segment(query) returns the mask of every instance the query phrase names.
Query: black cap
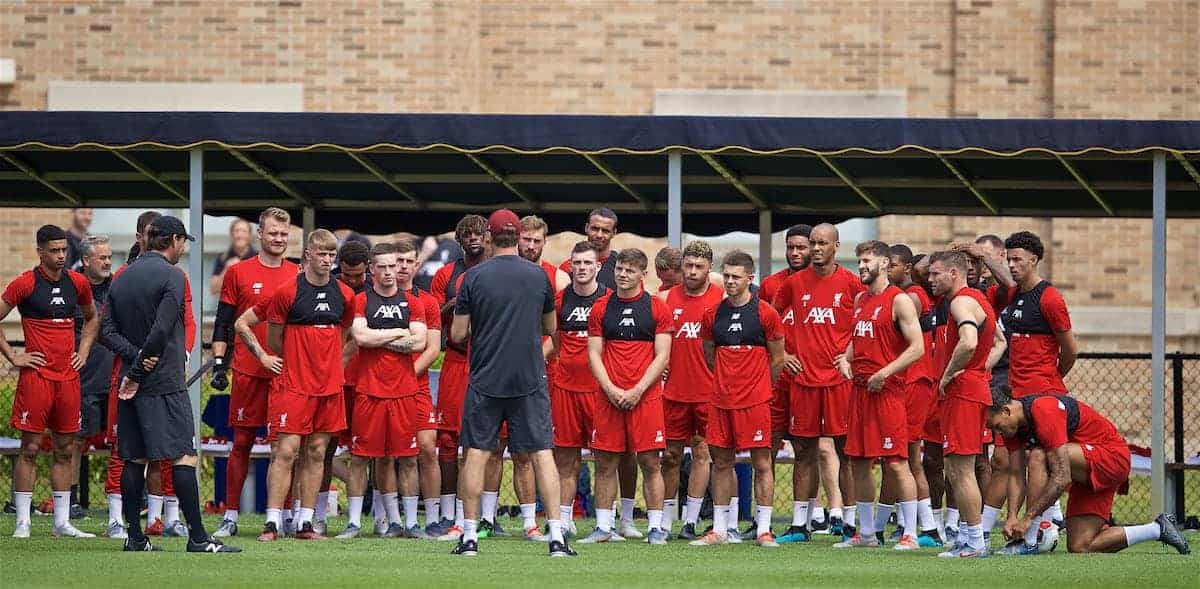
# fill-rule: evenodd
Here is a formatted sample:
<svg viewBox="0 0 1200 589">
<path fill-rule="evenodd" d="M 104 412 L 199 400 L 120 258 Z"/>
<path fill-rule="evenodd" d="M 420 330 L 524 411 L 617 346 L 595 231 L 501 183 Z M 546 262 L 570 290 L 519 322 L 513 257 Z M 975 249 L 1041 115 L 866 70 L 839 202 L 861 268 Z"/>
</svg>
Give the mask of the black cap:
<svg viewBox="0 0 1200 589">
<path fill-rule="evenodd" d="M 187 233 L 187 229 L 181 220 L 173 216 L 165 215 L 156 219 L 150 223 L 148 230 L 153 229 L 157 234 L 173 236 L 178 235 L 184 236 L 188 241 L 196 241 L 195 237 Z"/>
</svg>

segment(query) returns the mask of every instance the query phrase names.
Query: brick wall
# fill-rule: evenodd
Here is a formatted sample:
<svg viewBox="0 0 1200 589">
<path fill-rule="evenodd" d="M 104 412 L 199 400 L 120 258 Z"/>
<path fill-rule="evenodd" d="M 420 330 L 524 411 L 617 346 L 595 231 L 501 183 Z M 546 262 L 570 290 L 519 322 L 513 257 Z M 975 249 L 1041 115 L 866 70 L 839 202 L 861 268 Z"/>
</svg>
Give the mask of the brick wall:
<svg viewBox="0 0 1200 589">
<path fill-rule="evenodd" d="M 910 117 L 1096 117 L 1198 119 L 1200 109 L 1200 0 L 1147 1 L 957 0 L 815 0 L 800 2 L 489 1 L 422 2 L 348 0 L 85 2 L 9 0 L 0 4 L 0 55 L 17 60 L 18 82 L 0 89 L 0 109 L 43 109 L 49 80 L 157 82 L 302 82 L 307 111 L 650 113 L 656 89 L 905 91 Z M 909 217 L 881 218 L 879 237 L 927 250 L 951 240 L 1028 228 L 1040 233 L 1053 248 L 1047 272 L 1064 290 L 1071 306 L 1143 306 L 1149 304 L 1149 223 L 1141 220 Z M 28 211 L 0 210 L 0 236 L 9 255 L 0 260 L 0 276 L 10 276 L 31 262 L 32 251 L 20 245 L 46 216 Z M 1171 221 L 1169 255 L 1175 268 L 1200 253 L 1200 221 Z M 1170 274 L 1168 300 L 1173 307 L 1200 307 L 1200 293 L 1187 272 Z"/>
</svg>

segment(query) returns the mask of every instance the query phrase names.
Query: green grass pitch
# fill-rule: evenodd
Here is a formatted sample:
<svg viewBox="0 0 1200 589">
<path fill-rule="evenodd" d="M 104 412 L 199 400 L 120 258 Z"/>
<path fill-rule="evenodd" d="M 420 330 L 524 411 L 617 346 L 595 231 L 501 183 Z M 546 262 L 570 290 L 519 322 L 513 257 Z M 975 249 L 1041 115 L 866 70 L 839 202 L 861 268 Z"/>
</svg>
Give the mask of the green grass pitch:
<svg viewBox="0 0 1200 589">
<path fill-rule="evenodd" d="M 818 535 L 812 543 L 768 550 L 749 544 L 696 548 L 678 540 L 660 548 L 633 542 L 578 547 L 578 559 L 549 559 L 544 544 L 509 538 L 481 540 L 481 555 L 472 559 L 450 556 L 451 543 L 370 538 L 347 541 L 304 542 L 286 539 L 265 545 L 254 540 L 263 518 L 244 517 L 237 543 L 246 550 L 241 555 L 186 554 L 183 539 L 159 539 L 165 553 L 121 553 L 119 541 L 102 538 L 91 540 L 51 538 L 51 518 L 35 516 L 33 537 L 25 541 L 10 538 L 15 522 L 12 515 L 0 517 L 0 586 L 11 589 L 26 587 L 222 587 L 305 586 L 326 589 L 345 587 L 601 587 L 612 589 L 635 587 L 772 587 L 871 588 L 875 587 L 1020 588 L 1106 588 L 1141 589 L 1175 587 L 1194 589 L 1200 586 L 1200 557 L 1179 555 L 1159 543 L 1147 543 L 1117 555 L 1069 555 L 1062 552 L 1034 557 L 997 557 L 976 561 L 948 561 L 936 558 L 934 548 L 914 553 L 895 553 L 889 549 L 841 551 L 831 549 L 832 537 Z M 106 516 L 96 511 L 90 519 L 75 523 L 82 529 L 98 533 Z M 330 521 L 332 534 L 341 530 L 345 518 Z M 500 519 L 509 530 L 519 530 L 518 520 Z M 210 531 L 218 522 L 218 516 L 206 516 Z M 1194 545 L 1200 537 L 1189 536 Z M 580 522 L 581 530 L 591 522 Z"/>
</svg>

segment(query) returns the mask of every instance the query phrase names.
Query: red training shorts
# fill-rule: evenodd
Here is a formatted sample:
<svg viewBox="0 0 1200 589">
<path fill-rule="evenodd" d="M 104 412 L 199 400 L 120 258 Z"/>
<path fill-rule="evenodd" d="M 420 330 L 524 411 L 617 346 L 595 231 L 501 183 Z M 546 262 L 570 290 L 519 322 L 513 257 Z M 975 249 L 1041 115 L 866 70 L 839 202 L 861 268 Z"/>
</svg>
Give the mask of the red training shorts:
<svg viewBox="0 0 1200 589">
<path fill-rule="evenodd" d="M 709 409 L 705 441 L 712 446 L 738 451 L 772 447 L 771 430 L 772 416 L 770 403 L 761 403 L 750 407 L 735 409 L 724 409 L 713 406 Z"/>
<path fill-rule="evenodd" d="M 632 410 L 624 411 L 614 406 L 603 393 L 596 393 L 595 400 L 593 428 L 590 445 L 593 450 L 617 453 L 632 451 L 637 453 L 665 449 L 665 425 L 661 392 L 650 398 L 643 397 Z"/>
<path fill-rule="evenodd" d="M 597 400 L 597 392 L 575 392 L 553 387 L 551 391 L 551 410 L 553 429 L 553 442 L 556 447 L 571 448 L 586 448 L 592 435 L 595 406 Z"/>
<path fill-rule="evenodd" d="M 1066 513 L 1067 518 L 1085 515 L 1095 515 L 1106 520 L 1110 518 L 1115 495 L 1127 485 L 1131 467 L 1130 453 L 1127 446 L 1096 446 L 1080 444 L 1089 467 L 1090 477 L 1089 483 L 1073 482 L 1068 489 L 1068 499 Z"/>
<path fill-rule="evenodd" d="M 430 431 L 437 430 L 437 412 L 433 406 L 431 397 L 428 392 L 421 392 L 416 395 L 416 412 L 412 415 L 414 422 L 416 431 Z"/>
<path fill-rule="evenodd" d="M 459 354 L 448 352 L 445 356 L 438 383 L 437 409 L 438 413 L 438 429 L 456 433 L 460 431 L 462 420 L 462 410 L 469 379 L 469 365 L 465 357 Z"/>
<path fill-rule="evenodd" d="M 769 405 L 771 413 L 771 430 L 773 436 L 781 437 L 788 434 L 791 414 L 790 397 L 791 376 L 781 375 L 772 388 L 772 395 Z"/>
<path fill-rule="evenodd" d="M 987 405 L 958 397 L 946 397 L 941 404 L 941 426 L 943 437 L 943 455 L 980 455 L 983 450 L 981 431 L 985 430 Z"/>
<path fill-rule="evenodd" d="M 920 440 L 924 437 L 928 420 L 931 412 L 935 410 L 938 395 L 936 382 L 931 379 L 921 379 L 917 381 L 908 383 L 905 388 L 904 398 L 907 423 L 907 439 L 909 443 Z M 934 440 L 940 441 L 940 436 Z"/>
<path fill-rule="evenodd" d="M 908 425 L 905 408 L 905 394 L 903 389 L 898 387 L 892 388 L 886 387 L 878 393 L 869 392 L 864 385 L 854 385 L 851 396 L 848 432 L 845 447 L 845 455 L 856 458 L 872 458 L 891 457 L 908 458 L 907 437 Z"/>
<path fill-rule="evenodd" d="M 698 403 L 672 401 L 664 398 L 663 403 L 666 440 L 671 441 L 680 441 L 690 444 L 695 437 L 705 437 L 707 420 L 710 412 L 710 404 L 706 402 Z"/>
<path fill-rule="evenodd" d="M 48 430 L 58 434 L 71 434 L 81 431 L 81 391 L 79 377 L 65 381 L 47 379 L 31 369 L 21 369 L 12 406 L 11 426 L 20 431 L 40 434 Z"/>
<path fill-rule="evenodd" d="M 256 377 L 243 374 L 237 371 L 232 371 L 232 385 L 228 418 L 230 427 L 251 428 L 263 427 L 267 424 L 268 404 L 273 379 Z"/>
<path fill-rule="evenodd" d="M 413 415 L 419 410 L 418 394 L 399 398 L 381 398 L 357 393 L 354 403 L 354 418 L 352 419 L 350 451 L 355 456 L 375 458 L 382 457 L 415 457 L 419 452 L 416 425 Z"/>
<path fill-rule="evenodd" d="M 943 400 L 936 398 L 936 387 L 935 389 L 935 399 L 926 419 L 921 439 L 930 444 L 935 444 L 940 447 L 943 441 L 943 437 L 941 427 L 941 416 Z"/>
<path fill-rule="evenodd" d="M 789 433 L 796 437 L 807 438 L 847 436 L 851 384 L 849 380 L 838 384 L 826 387 L 809 387 L 793 382 L 790 389 L 790 408 L 791 412 Z"/>
<path fill-rule="evenodd" d="M 291 434 L 306 435 L 314 433 L 336 434 L 346 430 L 345 404 L 343 395 L 310 396 L 277 388 L 271 394 L 268 405 L 268 433 L 276 436 L 280 434 Z"/>
</svg>

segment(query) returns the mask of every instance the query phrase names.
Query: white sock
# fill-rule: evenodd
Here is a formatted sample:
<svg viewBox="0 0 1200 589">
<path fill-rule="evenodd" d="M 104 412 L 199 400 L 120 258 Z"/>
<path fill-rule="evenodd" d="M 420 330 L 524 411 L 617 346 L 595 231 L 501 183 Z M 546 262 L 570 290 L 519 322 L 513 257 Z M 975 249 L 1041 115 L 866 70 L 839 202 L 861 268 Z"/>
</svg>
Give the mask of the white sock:
<svg viewBox="0 0 1200 589">
<path fill-rule="evenodd" d="M 338 514 L 338 500 L 339 492 L 335 489 L 330 489 L 327 493 L 328 501 L 326 507 L 326 515 L 336 517 Z"/>
<path fill-rule="evenodd" d="M 968 526 L 968 541 L 971 548 L 978 550 L 982 550 L 986 547 L 983 539 L 984 529 L 981 525 L 976 525 L 972 526 Z"/>
<path fill-rule="evenodd" d="M 455 512 L 455 494 L 451 493 L 449 494 L 441 494 L 439 499 L 440 505 L 440 517 L 446 519 L 452 519 Z"/>
<path fill-rule="evenodd" d="M 684 514 L 684 523 L 696 524 L 699 520 L 699 515 L 703 504 L 704 498 L 698 498 L 687 496 L 686 499 Z"/>
<path fill-rule="evenodd" d="M 810 514 L 811 519 L 809 521 L 814 522 L 822 523 L 826 521 L 825 511 L 823 506 L 816 506 Z"/>
<path fill-rule="evenodd" d="M 996 520 L 997 520 L 1000 514 L 1000 509 L 984 504 L 982 512 L 982 517 L 981 526 L 983 530 L 990 531 L 994 528 Z"/>
<path fill-rule="evenodd" d="M 329 502 L 329 493 L 327 492 L 319 492 L 317 495 L 317 499 L 314 511 L 315 511 L 314 517 L 315 521 L 325 521 Z"/>
<path fill-rule="evenodd" d="M 809 509 L 810 503 L 805 501 L 793 501 L 793 517 L 791 525 L 801 527 L 807 527 L 809 520 Z"/>
<path fill-rule="evenodd" d="M 560 505 L 560 512 L 559 521 L 565 524 L 569 525 L 573 518 L 573 505 Z"/>
<path fill-rule="evenodd" d="M 475 520 L 468 520 L 464 519 L 462 524 L 463 532 L 462 540 L 465 542 L 468 541 L 478 541 L 478 535 L 477 530 L 478 522 Z"/>
<path fill-rule="evenodd" d="M 673 529 L 673 521 L 678 511 L 677 499 L 665 499 L 663 503 L 663 529 L 669 532 Z"/>
<path fill-rule="evenodd" d="M 896 516 L 897 526 L 902 529 L 905 528 L 906 524 L 903 513 L 899 508 L 900 503 L 901 502 L 897 501 L 894 509 Z"/>
<path fill-rule="evenodd" d="M 761 535 L 770 531 L 773 512 L 773 508 L 768 506 L 767 507 L 759 506 L 756 513 L 757 535 Z"/>
<path fill-rule="evenodd" d="M 904 522 L 916 522 L 918 517 L 918 501 L 903 501 L 898 504 L 898 511 Z M 906 524 L 904 534 L 916 540 L 917 530 L 915 525 Z"/>
<path fill-rule="evenodd" d="M 887 522 L 893 510 L 894 506 L 890 504 L 877 503 L 874 516 L 872 530 L 885 531 Z M 863 519 L 869 519 L 870 507 L 865 511 Z M 864 504 L 859 503 L 860 506 Z"/>
<path fill-rule="evenodd" d="M 663 517 L 663 513 L 661 509 L 657 510 L 647 510 L 648 525 L 648 529 L 662 529 Z"/>
<path fill-rule="evenodd" d="M 917 513 L 918 527 L 920 531 L 926 531 L 938 529 L 937 521 L 931 506 L 931 500 L 928 498 L 918 500 L 918 511 Z"/>
<path fill-rule="evenodd" d="M 229 520 L 235 522 L 235 523 L 239 521 L 239 517 L 240 515 L 238 510 L 227 509 L 223 517 L 224 520 Z"/>
<path fill-rule="evenodd" d="M 428 498 L 424 500 L 425 508 L 425 520 L 427 525 L 440 521 L 440 499 L 435 498 L 429 499 Z"/>
<path fill-rule="evenodd" d="M 620 520 L 622 527 L 628 526 L 632 526 L 634 517 L 633 518 L 634 512 L 635 500 L 631 498 L 621 498 L 620 503 Z"/>
<path fill-rule="evenodd" d="M 153 524 L 154 521 L 161 519 L 163 510 L 164 497 L 160 495 L 147 495 L 147 527 Z"/>
<path fill-rule="evenodd" d="M 563 533 L 563 522 L 560 520 L 552 519 L 548 519 L 547 524 L 550 534 L 550 541 L 553 542 L 555 541 L 560 542 L 564 542 Z"/>
<path fill-rule="evenodd" d="M 714 506 L 713 519 L 713 531 L 716 535 L 724 537 L 728 535 L 728 521 L 730 508 L 727 506 Z"/>
<path fill-rule="evenodd" d="M 1149 523 L 1144 525 L 1127 526 L 1123 527 L 1128 547 L 1142 542 L 1158 540 L 1162 533 L 1162 529 L 1158 523 Z"/>
<path fill-rule="evenodd" d="M 488 491 L 481 492 L 481 506 L 480 519 L 495 524 L 498 500 L 498 492 Z"/>
<path fill-rule="evenodd" d="M 874 529 L 875 520 L 871 516 L 872 503 L 868 502 L 858 502 L 856 507 L 861 510 L 863 516 L 860 523 L 857 528 L 858 534 L 864 538 L 868 538 L 874 535 Z M 852 525 L 848 519 L 845 524 Z M 848 511 L 855 508 L 847 508 Z"/>
<path fill-rule="evenodd" d="M 268 523 L 274 523 L 277 530 L 281 527 L 281 509 L 275 508 L 266 508 L 266 519 Z"/>
<path fill-rule="evenodd" d="M 527 504 L 520 504 L 520 508 L 521 516 L 523 521 L 522 525 L 523 529 L 529 529 L 537 526 L 536 519 L 536 503 L 529 503 Z"/>
<path fill-rule="evenodd" d="M 727 525 L 731 528 L 736 528 L 740 515 L 739 497 L 735 495 L 730 500 L 730 509 L 729 518 L 727 521 Z"/>
<path fill-rule="evenodd" d="M 379 522 L 385 521 L 387 519 L 386 512 L 386 505 L 381 492 L 377 489 L 372 490 L 372 513 L 374 521 Z"/>
<path fill-rule="evenodd" d="M 60 527 L 69 524 L 70 508 L 70 490 L 65 491 L 52 491 L 54 520 L 55 527 Z"/>
<path fill-rule="evenodd" d="M 386 511 L 388 524 L 401 524 L 401 519 L 399 502 L 397 493 L 383 493 L 383 500 Z"/>
<path fill-rule="evenodd" d="M 164 510 L 163 514 L 164 522 L 168 524 L 172 524 L 180 520 L 180 515 L 178 498 L 175 496 L 164 496 Z"/>
<path fill-rule="evenodd" d="M 956 508 L 946 508 L 945 526 L 948 528 L 959 529 L 961 521 L 959 510 Z"/>
<path fill-rule="evenodd" d="M 31 524 L 31 516 L 32 492 L 14 492 L 14 501 L 16 509 L 16 519 L 17 523 L 22 523 Z"/>
<path fill-rule="evenodd" d="M 302 507 L 298 511 L 298 521 L 296 527 L 298 531 L 306 523 L 311 524 L 315 513 L 315 509 Z"/>
<path fill-rule="evenodd" d="M 615 517 L 614 509 L 596 509 L 597 528 L 603 531 L 610 532 L 613 530 Z"/>
<path fill-rule="evenodd" d="M 404 514 L 404 523 L 406 530 L 418 525 L 418 514 L 417 516 L 419 498 L 416 496 L 405 496 L 402 498 Z"/>
<path fill-rule="evenodd" d="M 123 523 L 123 502 L 122 495 L 118 493 L 107 494 L 107 500 L 109 516 L 109 524 L 118 523 Z"/>
<path fill-rule="evenodd" d="M 361 527 L 361 517 L 364 500 L 364 497 L 360 496 L 348 496 L 348 525 L 353 525 Z"/>
<path fill-rule="evenodd" d="M 462 527 L 465 522 L 464 513 L 464 508 L 462 500 L 455 497 L 455 524 Z"/>
<path fill-rule="evenodd" d="M 844 508 L 843 519 L 845 525 L 855 527 L 857 519 L 856 520 L 857 511 L 856 506 L 849 506 Z M 864 513 L 868 514 L 868 518 L 869 520 L 870 508 Z"/>
<path fill-rule="evenodd" d="M 839 507 L 840 508 L 830 508 L 828 511 L 828 516 L 831 520 L 835 518 L 844 520 L 844 513 L 843 509 Z M 810 498 L 807 502 L 809 513 L 812 514 L 818 506 L 818 504 L 815 498 Z"/>
<path fill-rule="evenodd" d="M 1031 523 L 1024 536 L 1024 544 L 1028 546 L 1036 546 L 1038 539 L 1038 533 L 1040 529 L 1040 523 L 1042 519 L 1040 516 L 1032 518 Z"/>
</svg>

